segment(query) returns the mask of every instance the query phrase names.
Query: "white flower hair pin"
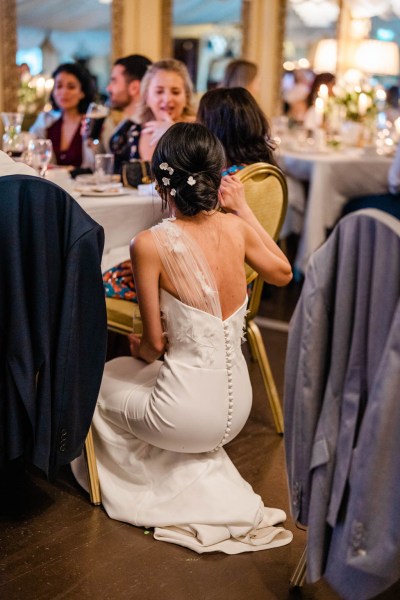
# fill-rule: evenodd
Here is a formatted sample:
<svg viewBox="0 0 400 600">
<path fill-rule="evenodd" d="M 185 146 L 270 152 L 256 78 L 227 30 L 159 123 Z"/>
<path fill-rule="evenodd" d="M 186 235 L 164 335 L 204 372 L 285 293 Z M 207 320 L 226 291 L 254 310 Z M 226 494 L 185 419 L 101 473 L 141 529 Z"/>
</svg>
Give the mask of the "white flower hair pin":
<svg viewBox="0 0 400 600">
<path fill-rule="evenodd" d="M 196 184 L 196 180 L 194 179 L 192 175 L 187 179 L 187 183 L 191 186 L 195 185 Z"/>
<path fill-rule="evenodd" d="M 167 164 L 169 163 L 164 162 L 160 164 L 160 169 L 168 171 L 169 175 L 172 175 L 174 173 L 174 169 Z"/>
<path fill-rule="evenodd" d="M 169 186 L 170 184 L 170 179 L 166 177 L 163 177 L 162 180 L 163 185 L 165 186 Z"/>
<path fill-rule="evenodd" d="M 170 194 L 171 196 L 175 196 L 176 194 L 176 189 L 173 188 L 170 190 Z"/>
</svg>

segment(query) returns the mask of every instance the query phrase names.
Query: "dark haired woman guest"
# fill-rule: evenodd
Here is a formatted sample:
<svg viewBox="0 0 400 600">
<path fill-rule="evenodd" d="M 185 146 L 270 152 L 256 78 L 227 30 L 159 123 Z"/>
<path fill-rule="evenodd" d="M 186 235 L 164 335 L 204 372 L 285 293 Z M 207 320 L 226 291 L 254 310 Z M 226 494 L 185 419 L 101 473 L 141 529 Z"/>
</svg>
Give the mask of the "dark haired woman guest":
<svg viewBox="0 0 400 600">
<path fill-rule="evenodd" d="M 226 160 L 224 174 L 233 174 L 245 166 L 257 162 L 265 162 L 276 165 L 274 154 L 275 145 L 271 138 L 270 126 L 265 115 L 251 94 L 244 88 L 237 87 L 235 88 L 220 88 L 209 91 L 201 98 L 197 115 L 197 121 L 205 125 L 221 142 L 224 148 Z"/>
<path fill-rule="evenodd" d="M 235 437 L 246 422 L 250 410 L 252 392 L 246 363 L 240 348 L 247 303 L 244 261 L 248 262 L 266 280 L 281 287 L 291 280 L 290 265 L 277 246 L 261 227 L 246 203 L 240 189 L 234 186 L 223 195 L 224 206 L 235 210 L 237 215 L 223 213 L 217 210 L 224 156 L 223 148 L 217 138 L 202 125 L 179 123 L 170 127 L 157 144 L 152 160 L 152 168 L 161 197 L 169 207 L 171 218 L 136 236 L 131 245 L 131 255 L 143 326 L 143 335 L 130 337 L 132 357 L 123 357 L 107 362 L 93 423 L 98 468 L 104 508 L 111 517 L 140 526 L 153 527 L 156 539 L 183 545 L 200 553 L 218 551 L 233 554 L 285 545 L 291 541 L 292 534 L 279 525 L 286 517 L 282 510 L 265 508 L 261 499 L 241 477 L 222 447 Z M 165 352 L 164 362 L 156 360 Z M 77 476 L 79 465 L 73 464 Z"/>
<path fill-rule="evenodd" d="M 36 121 L 29 131 L 40 138 L 47 138 L 52 141 L 54 154 L 53 160 L 56 164 L 76 167 L 91 167 L 93 163 L 93 154 L 87 146 L 81 135 L 81 128 L 82 118 L 86 111 L 89 103 L 93 101 L 95 92 L 93 81 L 88 71 L 78 63 L 66 63 L 59 66 L 52 75 L 54 82 L 54 87 L 50 99 L 53 106 L 53 111 L 40 113 Z"/>
</svg>

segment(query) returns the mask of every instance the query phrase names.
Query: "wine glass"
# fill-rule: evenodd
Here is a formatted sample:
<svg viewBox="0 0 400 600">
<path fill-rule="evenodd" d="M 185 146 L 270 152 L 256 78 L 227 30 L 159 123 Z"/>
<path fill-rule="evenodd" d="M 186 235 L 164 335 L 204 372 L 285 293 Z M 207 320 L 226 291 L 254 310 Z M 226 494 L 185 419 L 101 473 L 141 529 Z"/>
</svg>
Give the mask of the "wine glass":
<svg viewBox="0 0 400 600">
<path fill-rule="evenodd" d="M 53 149 L 51 140 L 47 139 L 34 139 L 29 141 L 28 148 L 28 159 L 29 163 L 33 168 L 37 170 L 40 176 L 45 177 L 47 170 L 47 168 L 51 158 Z"/>
</svg>

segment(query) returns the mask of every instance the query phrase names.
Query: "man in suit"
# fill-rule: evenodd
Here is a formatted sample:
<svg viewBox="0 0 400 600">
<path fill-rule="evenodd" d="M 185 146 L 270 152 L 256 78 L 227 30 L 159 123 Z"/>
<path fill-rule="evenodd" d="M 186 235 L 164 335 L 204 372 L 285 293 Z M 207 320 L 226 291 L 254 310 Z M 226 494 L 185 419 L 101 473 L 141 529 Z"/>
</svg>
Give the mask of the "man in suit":
<svg viewBox="0 0 400 600">
<path fill-rule="evenodd" d="M 115 112 L 105 119 L 101 132 L 99 143 L 93 146 L 95 152 L 112 152 L 115 157 L 115 172 L 119 173 L 122 160 L 129 160 L 130 149 L 129 136 L 129 131 L 133 124 L 140 122 L 139 106 L 140 102 L 140 83 L 151 61 L 143 55 L 134 54 L 116 60 L 112 68 L 110 79 L 107 89 L 109 96 L 109 105 L 114 111 L 118 111 L 118 121 L 115 120 Z"/>
</svg>

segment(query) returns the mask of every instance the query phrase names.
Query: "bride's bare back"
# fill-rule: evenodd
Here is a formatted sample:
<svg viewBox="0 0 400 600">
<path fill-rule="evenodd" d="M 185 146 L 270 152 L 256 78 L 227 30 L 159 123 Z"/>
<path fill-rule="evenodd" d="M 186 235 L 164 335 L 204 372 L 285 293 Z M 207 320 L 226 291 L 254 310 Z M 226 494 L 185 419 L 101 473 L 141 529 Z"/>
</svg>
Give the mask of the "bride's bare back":
<svg viewBox="0 0 400 600">
<path fill-rule="evenodd" d="M 209 214 L 203 214 L 190 218 L 177 218 L 174 222 L 176 226 L 198 246 L 199 254 L 203 255 L 215 284 L 218 294 L 222 319 L 226 319 L 242 305 L 246 294 L 246 279 L 244 266 L 245 248 L 243 232 L 237 219 L 232 216 L 216 212 Z M 180 295 L 165 268 L 161 268 L 160 287 L 177 297 Z M 190 275 L 194 275 L 189 273 L 185 284 L 190 286 Z"/>
</svg>

